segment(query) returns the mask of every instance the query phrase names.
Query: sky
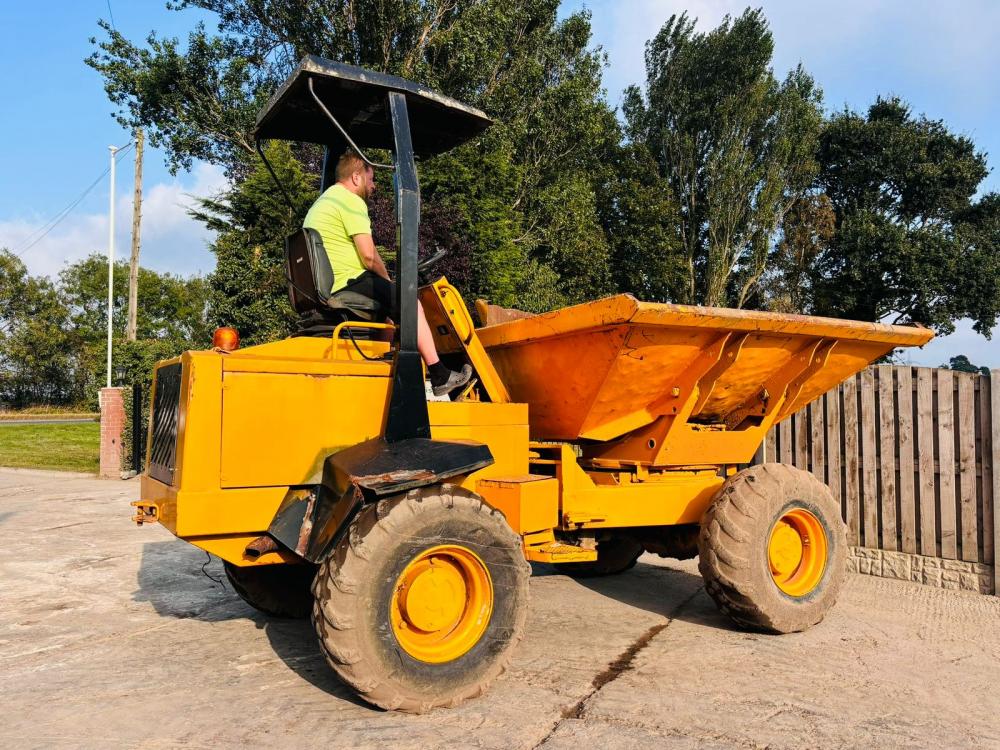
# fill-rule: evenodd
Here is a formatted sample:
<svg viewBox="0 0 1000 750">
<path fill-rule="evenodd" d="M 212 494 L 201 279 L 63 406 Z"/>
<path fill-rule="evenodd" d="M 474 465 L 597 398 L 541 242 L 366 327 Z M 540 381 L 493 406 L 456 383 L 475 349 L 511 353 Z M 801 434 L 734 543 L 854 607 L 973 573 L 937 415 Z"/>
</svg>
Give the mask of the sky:
<svg viewBox="0 0 1000 750">
<path fill-rule="evenodd" d="M 108 168 L 108 146 L 128 144 L 131 136 L 116 123 L 99 75 L 82 62 L 95 49 L 88 39 L 102 35 L 96 20 L 110 20 L 128 39 L 144 39 L 150 32 L 183 38 L 199 19 L 211 25 L 213 16 L 196 10 L 169 11 L 162 0 L 55 0 L 44 3 L 5 2 L 0 3 L 0 27 L 7 30 L 0 54 L 4 93 L 0 104 L 0 245 L 21 254 L 31 273 L 54 275 L 66 264 L 94 252 L 107 253 L 109 186 L 105 175 L 63 220 L 43 235 L 49 222 L 76 199 Z M 841 0 L 825 2 L 775 0 L 761 3 L 775 38 L 774 68 L 779 77 L 801 62 L 824 90 L 826 109 L 865 109 L 877 95 L 899 94 L 915 111 L 943 121 L 953 130 L 971 137 L 988 156 L 991 172 L 983 188 L 1000 191 L 1000 87 L 1000 48 L 994 36 L 1000 25 L 1000 3 L 996 0 Z M 214 266 L 209 233 L 186 214 L 194 196 L 213 195 L 227 186 L 219 168 L 199 163 L 190 173 L 168 174 L 161 152 L 147 147 L 143 183 L 142 265 L 179 274 L 209 273 Z M 745 0 L 564 0 L 561 16 L 585 6 L 592 14 L 595 41 L 610 57 L 604 80 L 611 106 L 619 106 L 624 86 L 644 81 L 643 44 L 673 14 L 686 10 L 706 30 L 747 7 Z M 939 365 L 955 354 L 966 353 L 974 363 L 1000 368 L 1000 326 L 990 342 L 972 331 L 968 322 L 960 321 L 956 333 L 904 355 L 915 364 Z M 118 258 L 129 253 L 134 161 L 131 149 L 120 157 L 117 169 L 115 245 Z"/>
</svg>

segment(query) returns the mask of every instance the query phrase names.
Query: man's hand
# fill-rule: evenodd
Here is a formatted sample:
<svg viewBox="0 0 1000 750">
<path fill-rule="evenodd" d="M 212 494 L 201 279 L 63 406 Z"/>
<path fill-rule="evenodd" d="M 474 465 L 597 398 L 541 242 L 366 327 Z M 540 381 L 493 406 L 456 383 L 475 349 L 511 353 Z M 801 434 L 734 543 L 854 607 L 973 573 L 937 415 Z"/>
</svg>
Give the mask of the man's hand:
<svg viewBox="0 0 1000 750">
<path fill-rule="evenodd" d="M 370 234 L 354 234 L 352 238 L 360 258 L 367 269 L 387 280 L 390 280 L 386 267 L 378 251 Z"/>
</svg>

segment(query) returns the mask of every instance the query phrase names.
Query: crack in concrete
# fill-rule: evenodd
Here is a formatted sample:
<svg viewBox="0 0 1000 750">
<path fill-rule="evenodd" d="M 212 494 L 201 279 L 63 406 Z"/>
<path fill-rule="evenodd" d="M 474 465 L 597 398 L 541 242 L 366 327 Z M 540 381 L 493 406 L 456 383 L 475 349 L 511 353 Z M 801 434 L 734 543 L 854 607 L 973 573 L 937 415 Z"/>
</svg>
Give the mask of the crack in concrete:
<svg viewBox="0 0 1000 750">
<path fill-rule="evenodd" d="M 626 673 L 632 670 L 635 658 L 648 646 L 654 637 L 664 631 L 672 624 L 687 605 L 704 589 L 700 585 L 693 593 L 681 602 L 677 606 L 667 617 L 665 622 L 652 626 L 640 636 L 593 678 L 591 690 L 575 704 L 562 712 L 560 718 L 543 738 L 532 749 L 538 750 L 551 738 L 563 723 L 571 719 L 583 719 L 586 711 L 586 705 L 600 690 Z"/>
</svg>

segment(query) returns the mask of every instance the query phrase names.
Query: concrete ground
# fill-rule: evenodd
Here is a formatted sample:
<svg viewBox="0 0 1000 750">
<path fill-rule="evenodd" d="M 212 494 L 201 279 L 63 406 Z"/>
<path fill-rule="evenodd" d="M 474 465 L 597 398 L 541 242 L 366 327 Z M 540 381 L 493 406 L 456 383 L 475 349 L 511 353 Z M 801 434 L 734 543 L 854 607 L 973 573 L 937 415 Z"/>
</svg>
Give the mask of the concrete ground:
<svg viewBox="0 0 1000 750">
<path fill-rule="evenodd" d="M 78 476 L 0 470 L 0 745 L 13 748 L 382 748 L 606 748 L 999 747 L 1000 735 L 1000 598 L 851 575 L 838 605 L 823 623 L 806 633 L 774 637 L 733 630 L 704 593 L 695 565 L 644 557 L 634 572 L 585 583 L 540 568 L 531 582 L 532 602 L 527 631 L 511 667 L 486 696 L 455 709 L 414 716 L 376 711 L 353 697 L 327 668 L 307 622 L 269 621 L 242 603 L 220 579 L 222 566 L 157 526 L 134 528 L 128 503 L 137 496 L 137 482 L 104 482 Z"/>
</svg>

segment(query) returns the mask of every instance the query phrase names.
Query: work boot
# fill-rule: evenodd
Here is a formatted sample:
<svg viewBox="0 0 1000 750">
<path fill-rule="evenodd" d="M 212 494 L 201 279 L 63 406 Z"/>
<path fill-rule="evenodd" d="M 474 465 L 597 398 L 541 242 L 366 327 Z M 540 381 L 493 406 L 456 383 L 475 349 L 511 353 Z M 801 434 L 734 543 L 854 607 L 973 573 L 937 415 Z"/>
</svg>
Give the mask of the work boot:
<svg viewBox="0 0 1000 750">
<path fill-rule="evenodd" d="M 473 372 L 471 366 L 467 364 L 462 367 L 461 371 L 448 371 L 447 378 L 442 381 L 436 382 L 433 372 L 431 377 L 432 389 L 435 396 L 443 396 L 467 384 L 471 378 Z"/>
</svg>

